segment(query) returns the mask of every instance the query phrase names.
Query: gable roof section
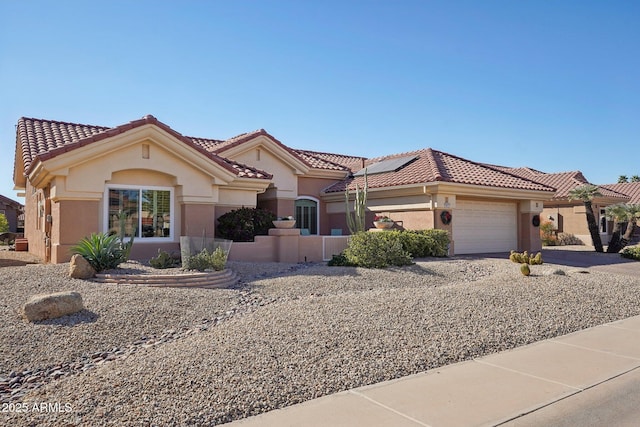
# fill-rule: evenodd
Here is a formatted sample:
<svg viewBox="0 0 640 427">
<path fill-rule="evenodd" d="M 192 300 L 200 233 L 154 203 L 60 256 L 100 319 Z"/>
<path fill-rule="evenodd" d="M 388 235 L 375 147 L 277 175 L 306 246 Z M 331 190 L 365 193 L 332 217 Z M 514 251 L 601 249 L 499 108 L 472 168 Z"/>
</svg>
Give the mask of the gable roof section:
<svg viewBox="0 0 640 427">
<path fill-rule="evenodd" d="M 303 158 L 312 166 L 319 169 L 337 170 L 347 172 L 352 171 L 362 165 L 365 159 L 364 158 L 345 155 L 319 152 L 299 149 L 293 149 L 297 154 Z"/>
<path fill-rule="evenodd" d="M 630 198 L 629 203 L 634 204 L 640 204 L 640 182 L 630 182 L 628 183 L 622 183 L 601 185 L 600 188 L 605 189 L 626 195 Z"/>
<path fill-rule="evenodd" d="M 362 164 L 365 158 L 346 155 L 319 152 L 315 151 L 290 148 L 271 135 L 265 129 L 259 129 L 255 131 L 241 134 L 225 140 L 221 140 L 193 137 L 189 137 L 193 142 L 214 153 L 221 154 L 250 141 L 260 136 L 265 136 L 281 148 L 308 167 L 323 170 L 348 172 Z"/>
<path fill-rule="evenodd" d="M 440 151 L 428 148 L 421 150 L 366 160 L 365 166 L 377 163 L 381 161 L 414 156 L 418 158 L 398 170 L 367 176 L 369 188 L 379 188 L 440 182 L 475 185 L 509 189 L 543 191 L 553 192 L 554 188 L 484 164 L 478 163 Z M 362 188 L 364 184 L 364 176 L 352 177 L 337 183 L 325 189 L 325 193 L 343 192 L 346 188 L 354 189 L 357 185 Z"/>
<path fill-rule="evenodd" d="M 6 206 L 11 206 L 15 208 L 16 209 L 21 210 L 25 207 L 22 204 L 14 200 L 2 195 L 0 195 L 0 203 L 1 203 Z"/>
<path fill-rule="evenodd" d="M 113 128 L 30 118 L 21 118 L 18 123 L 16 142 L 21 150 L 21 159 L 17 159 L 14 168 L 18 168 L 18 160 L 22 160 L 23 175 L 28 175 L 36 160 L 45 161 L 61 154 L 126 132 L 133 129 L 149 124 L 156 126 L 197 151 L 230 172 L 239 177 L 266 179 L 271 179 L 272 175 L 259 169 L 226 159 L 208 151 L 188 138 L 177 132 L 151 115 L 148 115 L 140 119 Z"/>
<path fill-rule="evenodd" d="M 537 182 L 556 188 L 556 193 L 551 200 L 568 199 L 570 191 L 575 188 L 590 183 L 580 171 L 575 171 L 555 173 L 546 173 L 526 167 L 512 168 L 501 166 L 491 166 Z M 624 202 L 627 198 L 625 193 L 600 185 L 599 190 L 603 197 L 608 198 L 619 199 Z"/>
</svg>

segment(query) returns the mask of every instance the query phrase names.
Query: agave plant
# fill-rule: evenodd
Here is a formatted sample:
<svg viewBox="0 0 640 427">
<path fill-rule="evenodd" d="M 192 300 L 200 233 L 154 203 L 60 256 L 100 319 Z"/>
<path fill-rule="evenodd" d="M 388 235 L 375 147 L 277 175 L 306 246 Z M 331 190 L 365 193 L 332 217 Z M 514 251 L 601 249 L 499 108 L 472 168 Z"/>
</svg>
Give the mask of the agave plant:
<svg viewBox="0 0 640 427">
<path fill-rule="evenodd" d="M 123 244 L 120 238 L 116 235 L 109 235 L 102 233 L 92 234 L 88 237 L 83 238 L 77 245 L 71 248 L 72 253 L 81 255 L 88 261 L 97 272 L 109 269 L 115 268 L 121 263 L 127 260 L 128 254 L 128 244 Z"/>
</svg>

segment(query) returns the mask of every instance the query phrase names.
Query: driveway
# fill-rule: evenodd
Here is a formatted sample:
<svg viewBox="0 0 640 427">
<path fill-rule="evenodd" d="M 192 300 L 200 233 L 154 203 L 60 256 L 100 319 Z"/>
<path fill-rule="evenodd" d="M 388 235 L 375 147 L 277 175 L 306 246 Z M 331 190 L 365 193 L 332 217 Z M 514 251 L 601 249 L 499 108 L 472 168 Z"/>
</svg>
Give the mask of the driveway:
<svg viewBox="0 0 640 427">
<path fill-rule="evenodd" d="M 542 251 L 544 263 L 562 265 L 624 275 L 640 276 L 640 262 L 624 258 L 619 254 L 598 253 L 594 251 L 592 247 L 578 246 L 568 246 L 564 247 L 545 247 Z"/>
</svg>

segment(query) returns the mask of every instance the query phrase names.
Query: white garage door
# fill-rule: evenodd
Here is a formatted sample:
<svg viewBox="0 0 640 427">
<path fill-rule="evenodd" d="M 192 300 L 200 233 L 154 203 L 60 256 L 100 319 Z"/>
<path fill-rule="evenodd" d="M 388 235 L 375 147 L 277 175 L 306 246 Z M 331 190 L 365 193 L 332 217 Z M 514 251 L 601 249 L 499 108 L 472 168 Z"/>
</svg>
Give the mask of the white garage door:
<svg viewBox="0 0 640 427">
<path fill-rule="evenodd" d="M 456 204 L 456 208 L 453 212 L 453 228 L 454 250 L 456 254 L 504 252 L 517 249 L 517 207 L 516 203 L 494 202 L 485 202 L 458 200 Z"/>
</svg>

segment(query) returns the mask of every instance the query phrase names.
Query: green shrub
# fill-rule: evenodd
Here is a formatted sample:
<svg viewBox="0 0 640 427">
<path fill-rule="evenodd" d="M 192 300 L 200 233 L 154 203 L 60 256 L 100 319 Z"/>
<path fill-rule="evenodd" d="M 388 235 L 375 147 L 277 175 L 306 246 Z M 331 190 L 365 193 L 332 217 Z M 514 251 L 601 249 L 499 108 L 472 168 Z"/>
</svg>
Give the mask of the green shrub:
<svg viewBox="0 0 640 427">
<path fill-rule="evenodd" d="M 558 239 L 554 232 L 555 226 L 553 221 L 543 220 L 539 227 L 540 231 L 540 235 L 542 242 L 543 246 L 556 246 L 558 243 Z"/>
<path fill-rule="evenodd" d="M 557 238 L 557 244 L 561 246 L 566 245 L 584 245 L 584 242 L 580 239 L 574 235 L 570 233 L 558 233 Z"/>
<path fill-rule="evenodd" d="M 227 252 L 220 247 L 217 247 L 213 252 L 209 252 L 206 248 L 199 253 L 188 257 L 185 261 L 184 266 L 185 269 L 190 270 L 204 271 L 210 269 L 217 271 L 223 270 L 226 266 L 227 258 Z"/>
<path fill-rule="evenodd" d="M 149 264 L 153 267 L 159 269 L 163 269 L 176 267 L 180 264 L 180 260 L 173 257 L 167 252 L 162 250 L 158 249 L 158 255 L 155 257 L 150 259 Z"/>
<path fill-rule="evenodd" d="M 121 263 L 127 260 L 128 254 L 129 244 L 123 244 L 120 238 L 115 235 L 109 235 L 102 233 L 92 234 L 88 237 L 83 238 L 77 245 L 71 248 L 72 253 L 81 255 L 88 261 L 97 272 L 109 269 L 115 268 Z"/>
<path fill-rule="evenodd" d="M 403 249 L 399 231 L 387 231 L 385 232 L 360 232 L 351 236 L 348 247 L 344 250 L 344 255 L 349 263 L 353 265 L 369 268 L 384 268 L 390 266 L 400 266 L 413 264 L 410 254 Z"/>
<path fill-rule="evenodd" d="M 432 229 L 415 231 L 407 230 L 399 232 L 402 245 L 405 250 L 414 258 L 433 257 L 443 257 L 448 255 L 448 249 L 450 242 L 449 235 L 446 230 Z"/>
<path fill-rule="evenodd" d="M 256 208 L 241 208 L 229 212 L 219 217 L 216 231 L 219 237 L 239 242 L 244 242 L 253 241 L 256 235 L 267 235 L 269 229 L 273 227 L 272 221 L 277 219 L 276 215 L 267 210 Z"/>
<path fill-rule="evenodd" d="M 625 258 L 632 259 L 640 261 L 640 246 L 636 246 L 634 247 L 628 247 L 624 249 L 621 253 L 621 256 Z"/>
<path fill-rule="evenodd" d="M 1 213 L 0 214 L 0 233 L 7 232 L 9 231 L 9 224 L 5 214 Z"/>
<path fill-rule="evenodd" d="M 228 253 L 221 248 L 222 247 L 217 247 L 211 255 L 211 264 L 212 268 L 216 271 L 220 271 L 225 269 L 227 260 Z"/>
<path fill-rule="evenodd" d="M 330 261 L 329 260 L 327 265 L 330 266 L 356 266 L 352 264 L 348 261 L 348 260 L 343 251 L 342 253 L 335 255 L 333 255 L 331 260 Z"/>
</svg>

